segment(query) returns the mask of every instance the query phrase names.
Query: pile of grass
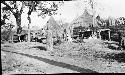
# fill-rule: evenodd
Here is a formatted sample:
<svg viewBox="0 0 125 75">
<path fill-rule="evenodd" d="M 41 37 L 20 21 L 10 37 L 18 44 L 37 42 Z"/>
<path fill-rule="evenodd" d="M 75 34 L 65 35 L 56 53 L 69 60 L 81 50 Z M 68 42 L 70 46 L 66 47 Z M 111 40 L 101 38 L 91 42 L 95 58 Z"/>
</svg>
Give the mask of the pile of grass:
<svg viewBox="0 0 125 75">
<path fill-rule="evenodd" d="M 105 59 L 110 61 L 110 60 L 119 62 L 120 63 L 125 63 L 125 53 L 123 52 L 121 53 L 116 53 L 118 54 L 114 53 L 109 53 L 102 57 L 104 58 L 105 58 Z"/>
<path fill-rule="evenodd" d="M 62 57 L 63 56 L 64 56 L 73 51 L 75 51 L 78 50 L 79 44 L 75 43 L 67 42 L 65 43 L 60 44 L 62 45 L 56 46 L 55 46 L 53 51 L 52 52 L 53 55 L 57 55 Z M 74 53 L 75 53 L 76 52 L 74 52 Z"/>
<path fill-rule="evenodd" d="M 69 42 L 63 43 L 60 45 L 56 47 L 54 47 L 54 50 L 52 52 L 53 55 L 56 55 L 61 57 L 66 56 L 67 56 L 74 59 L 81 59 L 82 61 L 82 58 L 85 58 L 93 60 L 96 59 L 100 58 L 106 54 L 106 52 L 102 50 L 106 47 L 105 46 L 104 43 L 100 41 L 94 40 L 90 42 L 80 43 L 75 43 Z"/>
</svg>

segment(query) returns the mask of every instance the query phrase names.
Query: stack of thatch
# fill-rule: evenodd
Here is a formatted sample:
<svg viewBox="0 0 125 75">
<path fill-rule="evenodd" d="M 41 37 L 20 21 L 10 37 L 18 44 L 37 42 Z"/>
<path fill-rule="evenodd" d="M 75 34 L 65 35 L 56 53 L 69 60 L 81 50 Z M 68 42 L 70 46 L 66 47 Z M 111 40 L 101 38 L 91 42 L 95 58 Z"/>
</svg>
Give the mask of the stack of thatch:
<svg viewBox="0 0 125 75">
<path fill-rule="evenodd" d="M 53 17 L 51 16 L 49 20 L 48 19 L 47 23 L 44 28 L 46 30 L 51 30 L 51 31 L 54 37 L 55 36 L 56 36 L 60 34 L 61 32 L 61 26 L 57 24 L 57 23 Z"/>
</svg>

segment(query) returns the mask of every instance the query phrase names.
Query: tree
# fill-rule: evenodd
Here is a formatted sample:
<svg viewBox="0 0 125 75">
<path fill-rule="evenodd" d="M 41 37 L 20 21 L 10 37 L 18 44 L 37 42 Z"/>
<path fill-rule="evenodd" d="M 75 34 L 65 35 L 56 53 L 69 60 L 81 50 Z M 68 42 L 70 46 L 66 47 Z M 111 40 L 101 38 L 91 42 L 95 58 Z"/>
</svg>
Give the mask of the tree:
<svg viewBox="0 0 125 75">
<path fill-rule="evenodd" d="M 55 15 L 57 10 L 58 10 L 59 5 L 60 4 L 62 4 L 62 2 L 59 2 L 59 4 L 58 3 L 56 5 L 56 2 L 52 2 L 48 1 L 49 2 L 37 1 L 25 1 L 25 5 L 29 7 L 28 16 L 29 23 L 28 26 L 29 32 L 29 36 L 28 37 L 30 42 L 30 26 L 31 20 L 30 16 L 32 12 L 36 12 L 39 11 L 42 13 L 38 14 L 38 16 L 42 16 L 44 19 L 46 16 L 47 15 L 52 16 L 50 15 Z M 48 4 L 50 7 L 47 7 Z"/>
<path fill-rule="evenodd" d="M 90 27 L 93 31 L 93 35 L 94 33 L 95 21 L 95 1 L 93 0 L 89 0 L 88 3 L 90 6 L 92 10 L 93 18 L 93 23 Z M 87 2 L 86 0 L 85 2 Z"/>
<path fill-rule="evenodd" d="M 12 21 L 8 22 L 5 21 L 10 20 L 11 15 L 10 17 L 11 13 L 9 11 L 5 11 L 7 12 L 1 10 L 1 36 L 2 38 L 0 39 L 8 41 L 11 31 L 14 26 L 12 23 Z M 2 6 L 1 9 L 3 9 Z"/>
<path fill-rule="evenodd" d="M 105 9 L 101 6 L 100 2 L 99 4 L 96 0 L 88 0 L 88 4 L 89 4 L 91 11 L 92 9 L 93 19 L 93 25 L 91 27 L 93 30 L 94 28 L 93 32 L 96 30 L 94 29 L 98 29 L 99 26 L 98 25 L 96 18 L 96 14 L 97 14 L 96 10 L 99 9 L 97 10 L 101 10 Z M 98 17 L 98 16 L 97 15 L 97 17 Z M 99 22 L 99 21 L 98 20 L 98 22 Z"/>
<path fill-rule="evenodd" d="M 125 18 L 124 17 L 120 17 L 116 19 L 116 24 L 119 25 L 125 25 Z"/>
<path fill-rule="evenodd" d="M 13 14 L 16 19 L 17 27 L 17 34 L 20 34 L 21 32 L 21 28 L 22 30 L 21 25 L 21 15 L 23 11 L 23 3 L 21 3 L 21 7 L 19 10 L 19 7 L 20 5 L 18 5 L 19 1 L 2 1 L 0 2 L 6 6 L 1 9 L 4 11 L 9 11 Z"/>
<path fill-rule="evenodd" d="M 6 6 L 1 9 L 4 11 L 9 11 L 13 14 L 16 19 L 17 27 L 17 34 L 20 34 L 22 30 L 21 23 L 21 14 L 23 13 L 23 9 L 26 7 L 30 8 L 29 9 L 28 14 L 29 25 L 28 23 L 28 28 L 30 28 L 29 23 L 30 25 L 31 21 L 30 16 L 33 11 L 39 10 L 42 12 L 37 16 L 41 16 L 41 15 L 45 17 L 47 15 L 51 15 L 56 14 L 55 11 L 59 9 L 57 8 L 59 7 L 58 2 L 56 5 L 56 2 L 52 2 L 40 1 L 2 1 L 0 2 Z M 46 3 L 50 4 L 51 7 L 47 8 L 46 5 L 48 4 L 44 4 Z M 30 30 L 29 32 L 29 42 L 30 40 Z M 59 4 L 61 4 L 63 3 L 61 2 L 59 2 Z M 2 19 L 2 21 L 4 25 L 4 21 Z"/>
</svg>

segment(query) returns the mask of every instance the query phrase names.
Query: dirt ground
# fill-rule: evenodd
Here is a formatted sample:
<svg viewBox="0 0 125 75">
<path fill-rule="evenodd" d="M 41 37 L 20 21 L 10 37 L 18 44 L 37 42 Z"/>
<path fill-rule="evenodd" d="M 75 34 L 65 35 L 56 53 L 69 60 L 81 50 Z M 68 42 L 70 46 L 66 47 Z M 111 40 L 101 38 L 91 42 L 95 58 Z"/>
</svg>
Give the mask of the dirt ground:
<svg viewBox="0 0 125 75">
<path fill-rule="evenodd" d="M 39 49 L 33 48 L 29 48 L 32 47 L 36 46 L 36 44 L 38 45 L 37 46 L 41 45 L 37 43 L 35 43 L 30 44 L 27 48 L 26 45 L 21 45 L 19 44 L 24 44 L 26 43 L 22 43 L 18 44 L 20 43 L 16 44 L 18 43 L 11 45 L 13 44 L 9 44 L 7 43 L 5 44 L 3 46 L 3 43 L 1 49 L 3 50 L 5 49 L 6 51 L 1 51 L 2 65 L 2 73 L 3 75 L 6 74 L 45 74 L 60 73 L 78 73 L 77 71 L 73 71 L 69 69 L 64 68 L 49 64 L 45 62 L 32 58 L 22 55 L 18 54 L 12 53 L 11 52 L 17 52 L 21 53 L 21 51 L 23 51 L 22 54 L 23 52 L 26 53 L 26 52 L 22 50 L 30 50 L 28 51 L 29 55 L 31 52 L 31 55 L 35 55 L 39 51 L 40 53 Z M 36 50 L 36 52 L 34 51 L 32 50 Z M 5 52 L 7 51 L 11 51 L 9 52 Z M 45 51 L 44 54 L 46 55 L 48 54 L 45 54 Z M 18 51 L 19 49 L 20 51 L 20 52 Z M 32 52 L 30 51 L 31 49 L 32 51 Z"/>
<path fill-rule="evenodd" d="M 53 51 L 46 51 L 45 47 L 47 47 L 44 44 L 31 42 L 32 43 L 21 42 L 23 43 L 8 44 L 10 43 L 1 44 L 1 50 L 5 50 L 5 51 L 1 51 L 2 65 L 2 73 L 5 74 L 13 74 L 17 73 L 22 74 L 29 73 L 36 74 L 41 73 L 39 74 L 57 73 L 75 73 L 84 72 L 74 68 L 82 68 L 87 69 L 101 73 L 125 73 L 125 70 L 124 55 L 121 57 L 123 62 L 120 62 L 116 60 L 112 59 L 107 59 L 104 57 L 108 54 L 112 55 L 113 53 L 117 54 L 120 53 L 125 53 L 124 51 L 120 51 L 108 49 L 106 44 L 102 43 L 102 41 L 98 40 L 86 40 L 86 43 L 71 43 L 73 42 L 62 43 L 62 44 L 58 46 L 54 46 L 54 47 Z M 32 58 L 28 57 L 28 55 L 37 56 L 36 58 L 40 57 L 45 58 L 48 62 L 50 61 L 48 60 L 53 60 L 57 62 L 53 62 L 58 64 L 48 63 L 44 62 L 37 59 Z M 63 63 L 70 64 L 70 67 L 63 66 L 59 64 L 63 64 Z M 71 65 L 73 65 L 76 67 L 72 68 L 70 68 L 72 67 Z M 11 52 L 17 52 L 16 54 Z M 21 54 L 17 54 L 18 53 L 22 53 L 22 56 Z M 24 54 L 29 54 L 27 55 L 23 55 Z M 5 52 L 7 51 L 11 51 L 9 52 Z M 62 63 L 60 63 L 61 61 Z"/>
</svg>

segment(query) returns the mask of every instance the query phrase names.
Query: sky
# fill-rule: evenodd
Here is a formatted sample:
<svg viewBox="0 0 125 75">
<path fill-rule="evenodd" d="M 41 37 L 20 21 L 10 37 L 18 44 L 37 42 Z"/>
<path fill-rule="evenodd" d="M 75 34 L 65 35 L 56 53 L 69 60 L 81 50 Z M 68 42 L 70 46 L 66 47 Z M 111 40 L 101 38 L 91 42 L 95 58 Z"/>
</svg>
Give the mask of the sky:
<svg viewBox="0 0 125 75">
<path fill-rule="evenodd" d="M 125 0 L 95 0 L 96 3 L 95 6 L 96 15 L 100 14 L 99 15 L 103 18 L 108 18 L 110 16 L 115 18 L 119 17 L 123 17 L 121 16 L 125 17 Z M 65 5 L 61 8 L 63 9 L 60 9 L 61 14 L 62 12 L 62 16 L 60 17 L 65 18 L 66 18 L 67 22 L 71 22 L 73 18 L 74 18 L 83 14 L 85 8 L 87 6 L 88 10 L 91 11 L 90 6 L 89 8 L 89 4 L 88 6 L 87 3 L 85 7 L 85 4 L 86 3 L 82 2 L 86 0 L 77 0 L 79 1 L 75 0 L 77 1 L 69 1 L 65 2 Z M 92 12 L 89 13 L 92 14 Z"/>
<path fill-rule="evenodd" d="M 121 17 L 125 17 L 125 0 L 98 0 L 98 3 L 100 3 L 100 5 L 104 8 L 100 14 L 103 16 L 101 17 L 107 18 L 109 16 L 116 17 L 114 18 Z"/>
<path fill-rule="evenodd" d="M 90 6 L 84 2 L 86 0 L 76 0 L 74 1 L 64 1 L 64 5 L 60 7 L 58 11 L 56 11 L 60 14 L 58 14 L 54 16 L 53 16 L 55 20 L 63 20 L 65 22 L 69 23 L 73 21 L 73 19 L 74 19 L 83 14 L 85 8 L 87 8 L 88 9 L 90 14 L 92 14 L 91 11 Z M 95 7 L 96 15 L 98 15 L 98 14 L 103 18 L 113 17 L 116 18 L 121 17 L 125 17 L 125 0 L 93 0 L 96 2 Z M 41 18 L 43 17 L 38 17 L 36 12 L 33 12 L 31 15 L 31 25 L 30 25 L 32 29 L 32 26 L 37 26 L 38 28 L 42 28 L 46 23 L 49 18 L 49 16 L 48 16 L 44 19 Z M 24 12 L 21 17 L 22 17 L 22 21 L 21 21 L 22 26 L 27 26 L 28 24 L 27 15 L 28 17 L 27 13 L 28 9 L 25 9 Z M 13 21 L 15 21 L 14 16 L 12 16 L 11 19 L 13 22 L 13 24 L 15 24 L 17 23 Z"/>
</svg>

